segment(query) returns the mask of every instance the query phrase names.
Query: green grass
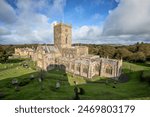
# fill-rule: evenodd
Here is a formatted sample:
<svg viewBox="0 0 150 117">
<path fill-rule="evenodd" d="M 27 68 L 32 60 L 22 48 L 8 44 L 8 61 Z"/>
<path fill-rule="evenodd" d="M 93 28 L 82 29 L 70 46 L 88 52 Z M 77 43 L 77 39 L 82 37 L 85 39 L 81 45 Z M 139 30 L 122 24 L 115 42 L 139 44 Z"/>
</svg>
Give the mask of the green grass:
<svg viewBox="0 0 150 117">
<path fill-rule="evenodd" d="M 150 71 L 148 70 L 149 71 L 144 71 L 142 75 L 144 78 L 150 78 Z"/>
<path fill-rule="evenodd" d="M 8 99 L 12 100 L 12 99 L 16 100 L 23 99 L 42 99 L 49 100 L 54 99 L 69 100 L 73 99 L 74 95 L 74 81 L 76 81 L 79 87 L 83 88 L 85 90 L 85 94 L 84 95 L 80 95 L 80 99 L 84 100 L 93 99 L 99 100 L 100 99 L 150 99 L 150 85 L 146 82 L 141 82 L 140 79 L 141 72 L 139 71 L 150 71 L 150 69 L 149 64 L 136 64 L 124 62 L 123 65 L 123 72 L 128 74 L 129 80 L 129 81 L 125 83 L 121 83 L 117 82 L 117 84 L 111 79 L 109 79 L 97 77 L 87 81 L 85 78 L 77 76 L 73 77 L 72 78 L 72 74 L 67 73 L 67 74 L 63 71 L 57 70 L 53 70 L 44 73 L 44 81 L 41 83 L 39 83 L 39 73 L 35 70 L 35 64 L 29 60 L 25 61 L 24 59 L 23 61 L 13 62 L 15 63 L 0 64 L 0 99 Z M 19 87 L 19 91 L 16 91 L 14 86 L 11 83 L 12 79 L 18 79 L 19 82 L 23 82 L 27 81 L 27 84 L 24 85 Z M 24 68 L 20 65 L 25 62 L 29 63 L 30 68 Z M 61 86 L 60 89 L 55 89 L 55 85 L 57 81 L 60 81 Z M 31 75 L 35 75 L 33 80 L 30 79 Z M 113 88 L 114 85 L 117 88 Z"/>
</svg>

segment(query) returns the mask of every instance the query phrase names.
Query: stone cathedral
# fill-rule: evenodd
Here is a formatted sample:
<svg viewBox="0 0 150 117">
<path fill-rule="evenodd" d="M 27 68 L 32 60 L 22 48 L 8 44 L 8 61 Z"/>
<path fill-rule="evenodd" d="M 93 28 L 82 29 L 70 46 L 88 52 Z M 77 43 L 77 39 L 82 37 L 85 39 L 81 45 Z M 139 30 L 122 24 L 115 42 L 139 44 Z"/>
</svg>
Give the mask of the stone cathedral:
<svg viewBox="0 0 150 117">
<path fill-rule="evenodd" d="M 44 70 L 51 70 L 57 68 L 64 70 L 67 72 L 74 74 L 72 75 L 77 75 L 82 76 L 87 78 L 91 78 L 95 76 L 107 77 L 112 78 L 116 78 L 120 76 L 121 74 L 122 64 L 122 60 L 111 59 L 107 58 L 100 58 L 100 57 L 96 55 L 92 55 L 88 54 L 88 47 L 84 46 L 72 46 L 72 26 L 70 25 L 65 24 L 61 23 L 57 23 L 59 24 L 54 25 L 54 46 L 46 46 L 48 45 L 41 46 L 43 45 L 38 46 L 36 50 L 34 50 L 30 48 L 16 48 L 15 51 L 15 55 L 30 57 L 31 57 L 33 61 L 36 61 L 38 67 L 39 67 Z"/>
</svg>

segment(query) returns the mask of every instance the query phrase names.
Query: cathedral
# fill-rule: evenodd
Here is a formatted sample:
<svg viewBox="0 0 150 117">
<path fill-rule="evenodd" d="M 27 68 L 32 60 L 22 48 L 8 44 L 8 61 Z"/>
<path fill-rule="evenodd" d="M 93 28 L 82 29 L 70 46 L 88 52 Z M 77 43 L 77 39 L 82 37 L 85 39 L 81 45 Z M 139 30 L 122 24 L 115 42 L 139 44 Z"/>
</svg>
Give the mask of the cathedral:
<svg viewBox="0 0 150 117">
<path fill-rule="evenodd" d="M 36 61 L 38 67 L 44 70 L 51 70 L 56 68 L 64 70 L 69 73 L 74 74 L 72 75 L 77 75 L 88 78 L 92 78 L 96 76 L 112 78 L 118 78 L 121 74 L 122 64 L 122 60 L 111 59 L 107 58 L 100 58 L 100 57 L 96 55 L 92 55 L 88 54 L 88 47 L 84 46 L 72 46 L 72 26 L 66 24 L 60 23 L 54 25 L 54 46 L 50 46 L 46 45 L 42 46 L 43 45 L 39 45 L 36 50 L 29 48 L 16 48 L 15 51 L 15 55 L 21 56 L 28 57 L 32 58 L 33 61 Z"/>
</svg>

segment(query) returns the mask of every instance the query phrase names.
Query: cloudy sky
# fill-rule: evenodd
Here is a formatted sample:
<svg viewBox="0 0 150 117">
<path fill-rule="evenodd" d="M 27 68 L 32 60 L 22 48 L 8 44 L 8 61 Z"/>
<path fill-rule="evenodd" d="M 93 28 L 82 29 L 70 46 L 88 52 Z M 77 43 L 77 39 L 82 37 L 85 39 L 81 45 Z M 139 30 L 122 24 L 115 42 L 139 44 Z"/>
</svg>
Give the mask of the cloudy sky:
<svg viewBox="0 0 150 117">
<path fill-rule="evenodd" d="M 137 42 L 141 42 L 150 43 L 150 0 L 0 0 L 0 44 L 12 44 L 45 43 L 53 43 L 53 25 L 57 22 L 62 22 L 72 24 L 73 30 L 72 28 L 73 34 L 73 43 L 84 43 L 107 44 L 133 44 Z"/>
</svg>

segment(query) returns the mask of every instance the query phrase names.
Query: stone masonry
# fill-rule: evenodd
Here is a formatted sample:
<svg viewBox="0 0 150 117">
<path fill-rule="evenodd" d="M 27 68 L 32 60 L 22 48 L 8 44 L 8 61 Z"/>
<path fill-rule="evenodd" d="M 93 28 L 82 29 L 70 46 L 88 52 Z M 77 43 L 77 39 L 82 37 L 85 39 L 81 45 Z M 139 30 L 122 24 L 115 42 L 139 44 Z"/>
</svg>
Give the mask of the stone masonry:
<svg viewBox="0 0 150 117">
<path fill-rule="evenodd" d="M 65 71 L 74 74 L 72 75 L 77 75 L 82 76 L 87 78 L 91 78 L 95 76 L 107 77 L 112 78 L 116 78 L 120 76 L 121 74 L 122 64 L 122 60 L 111 59 L 107 58 L 100 58 L 100 57 L 96 55 L 92 55 L 88 54 L 88 47 L 84 46 L 72 46 L 72 26 L 70 25 L 60 23 L 55 25 L 54 26 L 54 46 L 46 46 L 48 45 L 41 46 L 43 45 L 38 46 L 36 50 L 34 50 L 30 48 L 24 48 L 20 49 L 20 48 L 15 49 L 15 55 L 31 57 L 33 60 L 37 62 L 37 66 L 42 69 L 48 71 L 46 70 L 51 70 L 57 67 L 57 68 L 65 70 Z"/>
</svg>

